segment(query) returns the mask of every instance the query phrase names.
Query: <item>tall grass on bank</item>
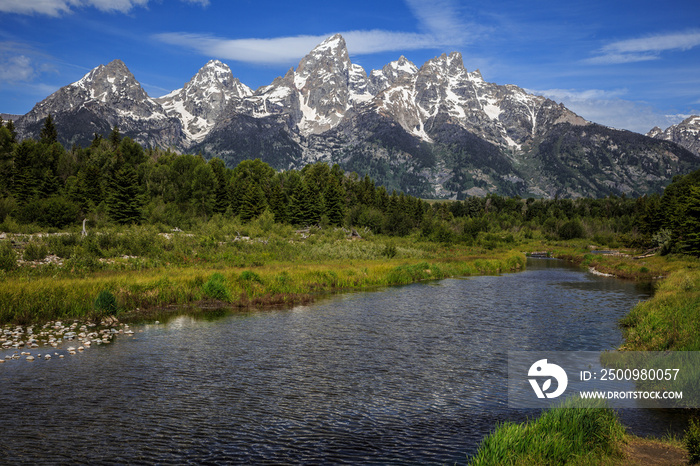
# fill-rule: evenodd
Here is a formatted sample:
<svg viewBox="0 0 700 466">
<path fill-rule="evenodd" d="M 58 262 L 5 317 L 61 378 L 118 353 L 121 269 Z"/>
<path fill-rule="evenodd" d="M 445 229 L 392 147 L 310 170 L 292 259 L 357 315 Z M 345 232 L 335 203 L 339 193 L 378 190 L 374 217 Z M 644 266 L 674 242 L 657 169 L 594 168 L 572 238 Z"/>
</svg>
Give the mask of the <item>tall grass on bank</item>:
<svg viewBox="0 0 700 466">
<path fill-rule="evenodd" d="M 515 271 L 525 267 L 525 256 L 518 253 L 508 253 L 489 259 L 463 257 L 458 260 L 437 259 L 429 262 L 409 259 L 359 260 L 348 261 L 334 260 L 304 264 L 289 262 L 275 262 L 250 269 L 228 266 L 224 263 L 201 264 L 197 266 L 144 269 L 136 273 L 130 270 L 106 270 L 69 276 L 14 276 L 8 274 L 0 284 L 0 322 L 27 323 L 72 318 L 85 318 L 91 315 L 95 299 L 102 290 L 107 290 L 116 297 L 119 309 L 129 311 L 138 308 L 160 307 L 176 304 L 191 304 L 204 299 L 216 299 L 234 306 L 249 306 L 272 304 L 292 304 L 320 293 L 412 283 L 416 281 L 449 277 Z"/>
<path fill-rule="evenodd" d="M 700 351 L 700 270 L 681 269 L 674 272 L 660 284 L 654 296 L 649 300 L 639 303 L 621 322 L 624 329 L 625 343 L 622 349 L 638 351 Z"/>
<path fill-rule="evenodd" d="M 603 464 L 607 461 L 622 456 L 622 446 L 626 429 L 619 421 L 616 413 L 605 405 L 604 400 L 582 400 L 578 398 L 571 398 L 566 400 L 559 406 L 543 413 L 539 418 L 520 424 L 507 422 L 497 427 L 495 431 L 483 440 L 478 451 L 471 461 L 471 466 L 502 465 L 558 465 L 581 464 Z"/>
</svg>

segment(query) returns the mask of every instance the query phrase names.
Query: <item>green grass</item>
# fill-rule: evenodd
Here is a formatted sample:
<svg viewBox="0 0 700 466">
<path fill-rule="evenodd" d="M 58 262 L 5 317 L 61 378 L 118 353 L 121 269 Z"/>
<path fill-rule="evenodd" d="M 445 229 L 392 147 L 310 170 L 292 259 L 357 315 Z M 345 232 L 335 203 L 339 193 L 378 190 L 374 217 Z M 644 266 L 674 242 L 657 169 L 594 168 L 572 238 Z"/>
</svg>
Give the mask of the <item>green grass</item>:
<svg viewBox="0 0 700 466">
<path fill-rule="evenodd" d="M 106 291 L 114 296 L 122 319 L 128 319 L 148 309 L 192 304 L 213 300 L 232 307 L 287 305 L 308 301 L 324 293 L 412 283 L 417 281 L 478 274 L 490 274 L 520 270 L 525 266 L 525 254 L 505 249 L 490 251 L 485 255 L 484 249 L 438 244 L 424 241 L 418 236 L 391 239 L 391 258 L 386 254 L 388 238 L 367 233 L 362 240 L 352 240 L 340 229 L 312 230 L 306 238 L 283 226 L 268 233 L 249 225 L 208 225 L 193 233 L 160 232 L 153 226 L 112 228 L 82 236 L 71 233 L 46 237 L 23 235 L 15 238 L 23 251 L 46 250 L 61 257 L 61 265 L 25 266 L 0 272 L 0 323 L 38 323 L 56 319 L 86 319 L 95 313 L 94 303 L 100 293 Z"/>
<path fill-rule="evenodd" d="M 471 459 L 471 466 L 500 465 L 560 465 L 611 464 L 622 456 L 622 447 L 625 436 L 625 429 L 619 421 L 615 412 L 607 408 L 602 400 L 583 400 L 572 398 L 563 402 L 560 406 L 544 412 L 540 417 L 521 424 L 507 422 L 497 427 L 495 431 L 483 440 L 476 455 Z"/>
<path fill-rule="evenodd" d="M 697 324 L 700 320 L 700 270 L 683 269 L 672 272 L 667 279 L 660 283 L 653 297 L 646 301 L 639 303 L 621 322 L 624 328 L 625 342 L 623 349 L 638 351 L 700 351 L 700 329 Z"/>
</svg>

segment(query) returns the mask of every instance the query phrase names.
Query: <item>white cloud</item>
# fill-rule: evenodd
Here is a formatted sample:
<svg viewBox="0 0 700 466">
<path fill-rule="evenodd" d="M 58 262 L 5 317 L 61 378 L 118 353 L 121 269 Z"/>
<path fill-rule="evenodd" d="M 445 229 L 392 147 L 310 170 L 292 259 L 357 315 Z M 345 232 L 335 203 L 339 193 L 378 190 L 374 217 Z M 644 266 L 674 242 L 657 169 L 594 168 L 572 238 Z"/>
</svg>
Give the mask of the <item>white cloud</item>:
<svg viewBox="0 0 700 466">
<path fill-rule="evenodd" d="M 16 55 L 18 56 L 0 57 L 0 83 L 10 82 L 27 81 L 32 79 L 35 74 L 35 70 L 30 58 L 23 55 Z"/>
<path fill-rule="evenodd" d="M 421 0 L 406 0 L 407 5 L 419 22 L 420 32 L 408 32 L 381 30 L 352 30 L 339 33 L 345 38 L 349 53 L 353 55 L 361 55 L 393 51 L 439 48 L 451 45 L 462 45 L 468 41 L 470 35 L 478 34 L 479 26 L 467 27 L 458 20 L 459 16 L 453 0 L 437 0 L 433 2 L 425 2 Z M 251 63 L 270 64 L 292 64 L 299 60 L 317 45 L 335 33 L 267 38 L 228 39 L 207 34 L 177 32 L 156 34 L 154 38 L 165 43 L 187 48 L 207 56 Z"/>
<path fill-rule="evenodd" d="M 700 31 L 695 30 L 685 32 L 664 34 L 660 34 L 638 38 L 619 41 L 608 44 L 601 48 L 596 56 L 586 60 L 587 63 L 602 64 L 626 63 L 653 60 L 660 58 L 661 52 L 673 50 L 678 50 L 682 51 L 691 49 L 700 45 Z"/>
<path fill-rule="evenodd" d="M 157 40 L 169 44 L 188 48 L 207 56 L 252 63 L 269 64 L 279 64 L 292 63 L 300 59 L 316 46 L 332 35 L 333 33 L 318 35 L 306 35 L 260 39 L 255 38 L 243 39 L 227 39 L 205 34 L 187 33 L 163 33 L 154 35 Z M 397 32 L 378 30 L 340 32 L 346 41 L 350 55 L 361 55 L 390 51 L 432 48 L 437 47 L 438 42 L 435 37 L 426 34 Z"/>
<path fill-rule="evenodd" d="M 645 134 L 656 125 L 664 129 L 683 120 L 683 115 L 668 115 L 660 112 L 652 106 L 645 103 L 626 100 L 620 97 L 626 94 L 626 90 L 622 89 L 609 91 L 594 89 L 589 90 L 555 89 L 547 90 L 529 90 L 529 92 L 541 95 L 562 103 L 571 110 L 587 120 L 604 125 L 619 129 L 624 129 Z"/>
<path fill-rule="evenodd" d="M 450 0 L 435 0 L 428 2 L 421 0 L 404 0 L 420 23 L 421 28 L 427 33 L 441 41 L 445 41 L 452 44 L 459 43 L 466 38 L 465 35 L 466 28 L 462 22 L 458 20 L 460 16 L 456 6 L 454 2 Z"/>
<path fill-rule="evenodd" d="M 137 6 L 146 6 L 150 0 L 2 0 L 0 3 L 0 12 L 21 14 L 28 15 L 39 14 L 53 16 L 57 17 L 65 14 L 72 13 L 76 8 L 93 7 L 105 12 L 116 12 L 127 13 Z M 189 3 L 199 4 L 203 6 L 208 6 L 210 0 L 180 0 Z"/>
</svg>

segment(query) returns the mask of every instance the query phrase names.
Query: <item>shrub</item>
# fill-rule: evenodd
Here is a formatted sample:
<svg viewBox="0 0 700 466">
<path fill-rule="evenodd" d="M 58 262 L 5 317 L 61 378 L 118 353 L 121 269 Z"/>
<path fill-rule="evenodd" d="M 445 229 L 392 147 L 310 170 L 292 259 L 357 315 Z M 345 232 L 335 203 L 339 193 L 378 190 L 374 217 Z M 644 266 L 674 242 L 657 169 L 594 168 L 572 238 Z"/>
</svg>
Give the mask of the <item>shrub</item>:
<svg viewBox="0 0 700 466">
<path fill-rule="evenodd" d="M 30 242 L 26 247 L 23 254 L 23 259 L 26 261 L 36 261 L 43 260 L 48 254 L 48 247 L 44 244 L 39 244 L 34 242 Z"/>
<path fill-rule="evenodd" d="M 260 277 L 255 272 L 249 271 L 243 271 L 240 276 L 241 280 L 248 281 L 254 281 L 259 283 L 263 283 Z"/>
<path fill-rule="evenodd" d="M 689 453 L 689 460 L 690 464 L 695 464 L 700 463 L 700 421 L 696 419 L 690 419 L 689 426 L 685 433 L 684 444 Z"/>
<path fill-rule="evenodd" d="M 584 231 L 583 226 L 580 221 L 576 220 L 570 220 L 565 223 L 559 228 L 558 233 L 561 238 L 565 240 L 569 240 L 584 237 Z"/>
<path fill-rule="evenodd" d="M 99 293 L 94 303 L 94 309 L 99 313 L 110 315 L 116 315 L 118 311 L 117 302 L 115 297 L 109 290 L 104 290 Z"/>
<path fill-rule="evenodd" d="M 215 273 L 203 284 L 203 291 L 204 295 L 210 298 L 230 302 L 231 300 L 231 296 L 226 284 L 225 277 L 220 273 Z"/>
<path fill-rule="evenodd" d="M 388 258 L 392 258 L 396 256 L 397 252 L 396 246 L 392 244 L 386 244 L 381 254 L 386 257 Z"/>
<path fill-rule="evenodd" d="M 17 257 L 15 252 L 9 240 L 5 240 L 0 242 L 0 270 L 11 271 L 17 268 Z"/>
</svg>

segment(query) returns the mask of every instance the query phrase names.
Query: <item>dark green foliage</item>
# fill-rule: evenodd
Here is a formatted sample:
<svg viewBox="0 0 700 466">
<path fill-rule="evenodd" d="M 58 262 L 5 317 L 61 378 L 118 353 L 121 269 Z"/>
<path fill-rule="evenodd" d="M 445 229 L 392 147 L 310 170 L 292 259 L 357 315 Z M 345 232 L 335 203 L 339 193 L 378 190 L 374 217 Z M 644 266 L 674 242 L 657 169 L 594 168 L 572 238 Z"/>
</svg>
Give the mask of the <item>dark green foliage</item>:
<svg viewBox="0 0 700 466">
<path fill-rule="evenodd" d="M 565 240 L 569 240 L 584 237 L 584 231 L 583 226 L 580 221 L 576 220 L 570 220 L 566 222 L 559 228 L 558 233 L 560 237 Z"/>
<path fill-rule="evenodd" d="M 231 297 L 230 292 L 226 285 L 225 277 L 219 273 L 214 273 L 203 285 L 203 291 L 204 295 L 212 299 L 229 302 L 231 301 Z"/>
<path fill-rule="evenodd" d="M 255 182 L 251 180 L 244 185 L 242 196 L 240 203 L 239 212 L 241 219 L 245 221 L 248 221 L 257 217 L 264 211 L 267 206 L 266 198 L 261 187 Z"/>
<path fill-rule="evenodd" d="M 213 209 L 214 213 L 222 214 L 226 212 L 230 204 L 229 192 L 227 188 L 229 176 L 224 162 L 218 158 L 213 158 L 208 163 L 212 170 L 215 180 L 215 187 L 214 192 L 215 200 Z"/>
<path fill-rule="evenodd" d="M 216 197 L 217 181 L 214 173 L 210 165 L 206 164 L 200 164 L 194 169 L 191 193 L 192 197 L 192 202 L 196 210 L 197 214 L 208 218 L 214 211 L 217 199 Z"/>
<path fill-rule="evenodd" d="M 632 198 L 613 196 L 597 199 L 524 199 L 491 194 L 485 197 L 465 196 L 467 171 L 449 167 L 454 184 L 462 190 L 459 201 L 433 203 L 377 185 L 373 176 L 389 181 L 389 186 L 409 185 L 414 193 L 430 191 L 416 180 L 425 179 L 388 160 L 368 159 L 362 149 L 348 154 L 346 166 L 357 166 L 362 175 L 344 172 L 339 166 L 322 163 L 309 164 L 302 169 L 277 172 L 263 159 L 243 160 L 234 168 L 228 168 L 222 159 L 205 160 L 202 156 L 181 155 L 159 149 L 143 149 L 128 136 L 122 137 L 117 128 L 100 128 L 85 148 L 74 146 L 69 152 L 53 139 L 52 124 L 60 141 L 62 124 L 48 119 L 43 140 L 15 142 L 8 127 L 0 125 L 0 219 L 9 231 L 22 230 L 27 223 L 44 228 L 65 228 L 89 217 L 96 224 L 112 221 L 123 225 L 147 221 L 159 225 L 159 229 L 189 228 L 214 219 L 218 222 L 257 220 L 254 225 L 267 235 L 275 233 L 275 222 L 304 227 L 316 224 L 324 230 L 342 226 L 395 236 L 419 234 L 426 240 L 447 243 L 457 242 L 492 248 L 542 236 L 551 239 L 577 239 L 590 234 L 593 242 L 614 247 L 652 248 L 660 245 L 663 253 L 676 252 L 700 255 L 700 171 L 676 178 L 663 194 Z M 373 118 L 368 141 L 377 146 L 396 143 L 428 169 L 434 164 L 434 157 L 447 158 L 461 167 L 477 167 L 485 157 L 491 164 L 484 176 L 495 179 L 513 171 L 509 158 L 499 158 L 495 148 L 445 121 L 434 121 L 430 136 L 441 140 L 442 148 L 429 148 L 401 130 L 385 127 L 382 118 Z M 554 165 L 570 156 L 579 128 L 563 126 L 540 147 L 550 147 Z M 127 245 L 117 246 L 90 238 L 77 247 L 93 258 L 133 248 Z M 606 166 L 610 154 L 599 154 L 594 162 Z M 517 181 L 510 181 L 514 194 L 520 189 Z M 72 255 L 71 248 L 63 247 L 64 255 Z M 599 128 L 593 128 L 595 134 L 608 134 Z M 277 144 L 273 138 L 263 143 Z M 152 237 L 145 244 L 156 244 Z"/>
<path fill-rule="evenodd" d="M 28 202 L 17 211 L 18 219 L 25 223 L 36 223 L 42 226 L 47 227 L 62 228 L 78 221 L 79 217 L 79 207 L 73 202 L 61 196 L 54 196 L 44 199 L 37 198 Z"/>
<path fill-rule="evenodd" d="M 108 200 L 108 211 L 112 219 L 117 223 L 124 224 L 139 223 L 142 219 L 142 208 L 137 176 L 134 168 L 127 164 L 116 173 L 111 186 L 112 193 Z"/>
<path fill-rule="evenodd" d="M 94 309 L 98 314 L 115 315 L 118 313 L 118 307 L 116 298 L 111 292 L 107 290 L 102 290 L 98 295 L 94 303 Z"/>
<path fill-rule="evenodd" d="M 112 130 L 108 138 L 113 150 L 115 150 L 119 147 L 121 140 L 121 135 L 119 131 L 119 129 L 117 125 L 115 125 Z"/>
<path fill-rule="evenodd" d="M 300 179 L 296 184 L 290 194 L 289 199 L 288 213 L 290 222 L 295 225 L 302 226 L 306 226 L 312 224 L 316 220 L 315 215 L 315 211 L 310 191 L 303 179 Z"/>
<path fill-rule="evenodd" d="M 262 283 L 261 279 L 258 274 L 254 272 L 246 270 L 241 273 L 240 278 L 241 280 L 251 282 L 255 282 Z"/>
<path fill-rule="evenodd" d="M 46 118 L 43 126 L 39 136 L 41 144 L 52 144 L 58 141 L 58 133 L 53 120 L 53 119 L 50 113 Z"/>
<path fill-rule="evenodd" d="M 344 217 L 345 200 L 345 196 L 338 180 L 332 179 L 329 184 L 324 197 L 326 205 L 325 213 L 327 216 L 330 224 L 337 226 L 341 225 Z"/>
<path fill-rule="evenodd" d="M 680 225 L 680 228 L 683 233 L 682 246 L 684 252 L 696 256 L 700 256 L 700 185 L 689 186 L 683 208 L 683 220 Z"/>
<path fill-rule="evenodd" d="M 700 463 L 700 420 L 692 417 L 689 422 L 689 426 L 685 433 L 683 441 L 684 445 L 688 451 L 689 455 L 689 464 L 696 464 Z"/>
</svg>

